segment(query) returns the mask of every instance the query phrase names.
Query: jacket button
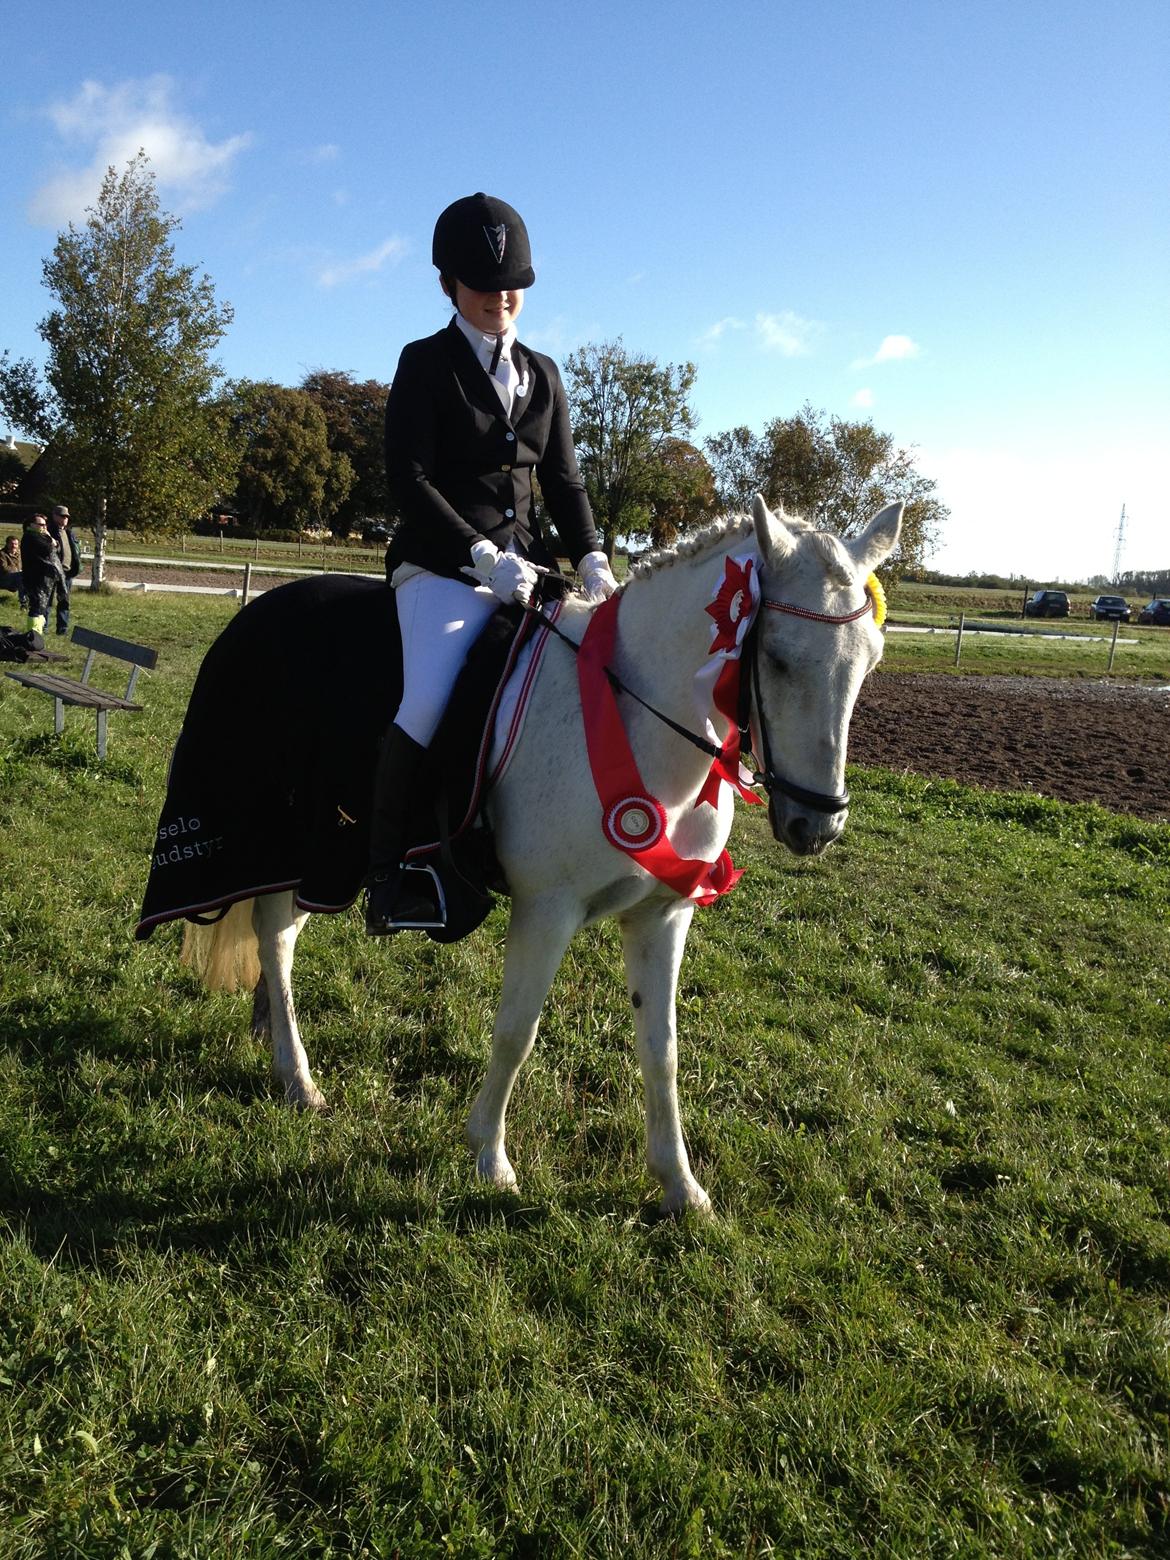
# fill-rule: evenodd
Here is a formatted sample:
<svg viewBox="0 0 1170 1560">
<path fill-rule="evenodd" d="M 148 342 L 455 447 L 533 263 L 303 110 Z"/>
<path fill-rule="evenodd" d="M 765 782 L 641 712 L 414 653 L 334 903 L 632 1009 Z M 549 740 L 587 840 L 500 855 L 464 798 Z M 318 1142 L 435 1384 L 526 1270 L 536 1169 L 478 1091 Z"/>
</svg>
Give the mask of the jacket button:
<svg viewBox="0 0 1170 1560">
<path fill-rule="evenodd" d="M 506 473 L 510 472 L 512 468 L 509 464 L 505 464 L 500 467 L 501 472 Z"/>
<path fill-rule="evenodd" d="M 510 519 L 514 517 L 514 510 L 510 508 L 506 509 L 504 513 L 506 518 Z"/>
<path fill-rule="evenodd" d="M 516 435 L 510 431 L 505 434 L 506 442 L 514 442 Z"/>
</svg>

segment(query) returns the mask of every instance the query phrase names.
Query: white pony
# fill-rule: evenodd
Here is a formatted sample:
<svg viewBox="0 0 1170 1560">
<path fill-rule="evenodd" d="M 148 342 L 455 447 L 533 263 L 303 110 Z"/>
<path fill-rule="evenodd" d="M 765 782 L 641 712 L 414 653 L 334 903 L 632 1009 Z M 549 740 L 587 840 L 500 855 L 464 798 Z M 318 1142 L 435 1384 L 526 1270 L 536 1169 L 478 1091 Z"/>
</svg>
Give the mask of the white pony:
<svg viewBox="0 0 1170 1560">
<path fill-rule="evenodd" d="M 566 646 L 549 642 L 520 741 L 487 806 L 512 903 L 500 1002 L 486 1076 L 472 1107 L 467 1132 L 479 1177 L 502 1190 L 517 1186 L 505 1143 L 505 1115 L 518 1072 L 533 1047 L 541 1008 L 568 943 L 578 929 L 610 915 L 619 921 L 645 1095 L 647 1165 L 663 1188 L 662 1211 L 709 1210 L 709 1198 L 692 1173 L 682 1132 L 677 1094 L 676 985 L 695 900 L 680 894 L 607 839 L 586 744 L 576 658 Z M 758 496 L 750 520 L 730 520 L 637 565 L 621 596 L 618 635 L 610 664 L 625 686 L 679 725 L 702 731 L 696 711 L 696 674 L 711 652 L 713 603 L 730 556 L 754 551 L 761 592 L 757 643 L 742 658 L 754 662 L 751 722 L 753 752 L 765 762 L 773 835 L 797 854 L 818 854 L 840 835 L 848 813 L 844 782 L 849 719 L 862 682 L 884 648 L 866 579 L 898 542 L 902 505 L 888 505 L 855 540 L 843 541 L 792 518 L 772 515 Z M 253 1028 L 271 1036 L 274 1075 L 295 1107 L 325 1109 L 296 1023 L 291 978 L 295 941 L 307 917 L 289 891 L 239 903 L 215 926 L 188 926 L 183 955 L 213 986 L 254 985 Z M 730 833 L 733 790 L 723 783 L 717 805 L 696 805 L 713 761 L 633 698 L 618 701 L 646 794 L 663 804 L 669 842 L 683 859 L 716 862 Z M 559 618 L 560 629 L 576 643 L 583 638 L 592 614 L 583 601 L 570 597 Z"/>
</svg>

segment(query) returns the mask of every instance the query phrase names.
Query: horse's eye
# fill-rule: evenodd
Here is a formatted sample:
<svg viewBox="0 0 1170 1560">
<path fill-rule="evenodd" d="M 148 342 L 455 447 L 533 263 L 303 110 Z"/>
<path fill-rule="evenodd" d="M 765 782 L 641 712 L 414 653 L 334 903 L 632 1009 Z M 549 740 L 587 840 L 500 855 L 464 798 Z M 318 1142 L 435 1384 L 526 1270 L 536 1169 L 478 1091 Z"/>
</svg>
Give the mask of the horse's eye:
<svg viewBox="0 0 1170 1560">
<path fill-rule="evenodd" d="M 773 653 L 771 650 L 765 649 L 764 654 L 767 661 L 771 669 L 778 675 L 783 676 L 787 675 L 788 669 L 787 663 L 779 656 Z"/>
</svg>

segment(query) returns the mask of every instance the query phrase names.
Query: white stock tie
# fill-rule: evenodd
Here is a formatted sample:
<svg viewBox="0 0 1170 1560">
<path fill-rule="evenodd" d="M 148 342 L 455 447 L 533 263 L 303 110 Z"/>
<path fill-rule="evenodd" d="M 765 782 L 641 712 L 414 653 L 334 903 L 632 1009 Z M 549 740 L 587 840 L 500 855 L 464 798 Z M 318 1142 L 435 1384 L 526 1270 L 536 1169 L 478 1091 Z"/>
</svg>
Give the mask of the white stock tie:
<svg viewBox="0 0 1170 1560">
<path fill-rule="evenodd" d="M 520 381 L 519 375 L 504 344 L 504 340 L 502 336 L 497 338 L 489 369 L 489 374 L 506 413 L 511 416 L 517 388 Z"/>
</svg>

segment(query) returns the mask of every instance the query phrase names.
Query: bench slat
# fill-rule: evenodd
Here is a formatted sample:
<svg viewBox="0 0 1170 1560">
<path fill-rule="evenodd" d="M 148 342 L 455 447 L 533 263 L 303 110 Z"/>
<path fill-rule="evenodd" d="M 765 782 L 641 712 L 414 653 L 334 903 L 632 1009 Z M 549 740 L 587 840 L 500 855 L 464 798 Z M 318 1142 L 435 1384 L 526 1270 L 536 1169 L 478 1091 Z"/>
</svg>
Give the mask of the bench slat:
<svg viewBox="0 0 1170 1560">
<path fill-rule="evenodd" d="M 72 641 L 85 648 L 127 661 L 147 669 L 155 668 L 158 657 L 158 650 L 102 634 L 80 626 L 74 629 L 71 636 Z"/>
<path fill-rule="evenodd" d="M 141 710 L 144 706 L 132 702 L 120 696 L 87 686 L 74 680 L 43 673 L 34 673 L 11 670 L 5 674 L 19 683 L 38 691 L 42 691 L 71 705 L 99 709 Z"/>
</svg>

